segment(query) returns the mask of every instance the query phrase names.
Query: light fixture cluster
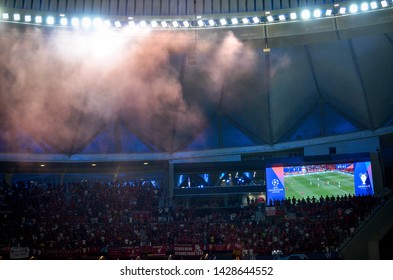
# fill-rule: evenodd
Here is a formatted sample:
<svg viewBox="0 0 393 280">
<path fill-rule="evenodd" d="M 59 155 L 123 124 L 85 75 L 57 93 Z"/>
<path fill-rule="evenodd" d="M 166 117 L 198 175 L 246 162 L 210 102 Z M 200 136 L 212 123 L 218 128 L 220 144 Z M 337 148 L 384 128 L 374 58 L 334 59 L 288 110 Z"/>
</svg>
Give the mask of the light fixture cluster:
<svg viewBox="0 0 393 280">
<path fill-rule="evenodd" d="M 287 13 L 279 13 L 279 10 L 251 16 L 224 18 L 204 18 L 201 16 L 191 19 L 178 20 L 178 18 L 174 19 L 156 20 L 158 19 L 136 19 L 132 17 L 128 17 L 120 20 L 104 19 L 100 17 L 79 16 L 68 16 L 64 14 L 56 15 L 41 15 L 39 14 L 33 15 L 26 11 L 16 12 L 12 12 L 2 11 L 0 15 L 0 21 L 7 22 L 30 24 L 52 26 L 58 26 L 89 29 L 96 29 L 107 28 L 120 29 L 126 27 L 134 27 L 160 29 L 177 29 L 200 28 L 208 28 L 234 26 L 281 23 L 285 22 L 323 18 L 346 15 L 393 7 L 393 0 L 376 0 L 359 3 L 347 3 L 335 4 L 332 6 L 321 8 L 298 10 L 291 10 Z"/>
</svg>

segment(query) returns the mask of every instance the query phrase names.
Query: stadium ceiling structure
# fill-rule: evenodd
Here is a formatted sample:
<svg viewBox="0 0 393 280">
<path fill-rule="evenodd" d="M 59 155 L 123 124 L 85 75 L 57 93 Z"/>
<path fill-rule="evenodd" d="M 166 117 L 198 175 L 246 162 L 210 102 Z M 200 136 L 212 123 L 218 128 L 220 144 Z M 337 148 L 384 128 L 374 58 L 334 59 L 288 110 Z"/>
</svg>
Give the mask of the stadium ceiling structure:
<svg viewBox="0 0 393 280">
<path fill-rule="evenodd" d="M 10 1 L 0 0 L 0 101 L 3 105 L 0 111 L 0 161 L 24 161 L 161 160 L 208 155 L 223 155 L 269 151 L 299 147 L 309 144 L 382 135 L 393 133 L 393 1 L 311 1 L 183 0 L 143 0 Z"/>
</svg>

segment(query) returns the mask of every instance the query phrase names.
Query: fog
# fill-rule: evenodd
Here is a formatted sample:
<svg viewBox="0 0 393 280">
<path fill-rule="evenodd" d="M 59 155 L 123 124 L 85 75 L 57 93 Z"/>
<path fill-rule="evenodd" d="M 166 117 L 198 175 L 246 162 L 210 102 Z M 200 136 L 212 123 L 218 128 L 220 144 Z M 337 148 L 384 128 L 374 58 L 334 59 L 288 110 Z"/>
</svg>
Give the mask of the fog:
<svg viewBox="0 0 393 280">
<path fill-rule="evenodd" d="M 181 65 L 171 62 L 171 58 L 176 57 L 182 58 L 195 52 L 198 58 L 195 65 L 185 65 L 182 70 L 187 72 L 190 67 L 197 68 L 207 79 L 208 89 L 203 93 L 207 98 L 218 90 L 229 76 L 233 79 L 246 73 L 252 73 L 256 61 L 254 52 L 230 33 L 216 40 L 198 40 L 193 33 L 171 32 L 154 32 L 147 29 L 115 31 L 86 32 L 67 30 L 45 30 L 35 27 L 28 27 L 22 31 L 17 29 L 2 30 L 0 38 L 0 101 L 2 105 L 0 116 L 0 125 L 3 129 L 3 137 L 7 143 L 15 143 L 15 130 L 23 130 L 39 143 L 45 143 L 57 152 L 71 154 L 81 152 L 105 127 L 115 122 L 121 122 L 134 134 L 159 151 L 170 151 L 173 147 L 174 129 L 186 138 L 205 123 L 207 117 L 202 109 L 187 100 L 181 78 Z M 196 80 L 191 82 L 200 83 Z"/>
</svg>

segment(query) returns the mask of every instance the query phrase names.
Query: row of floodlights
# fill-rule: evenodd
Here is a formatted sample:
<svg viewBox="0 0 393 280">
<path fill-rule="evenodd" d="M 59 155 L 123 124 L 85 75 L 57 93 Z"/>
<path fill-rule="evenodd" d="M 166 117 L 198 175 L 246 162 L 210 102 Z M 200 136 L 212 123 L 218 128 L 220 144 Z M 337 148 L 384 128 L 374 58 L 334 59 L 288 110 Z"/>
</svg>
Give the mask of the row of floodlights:
<svg viewBox="0 0 393 280">
<path fill-rule="evenodd" d="M 364 2 L 360 4 L 352 4 L 348 6 L 342 6 L 335 4 L 333 9 L 325 9 L 327 10 L 316 9 L 312 11 L 305 9 L 299 13 L 293 12 L 286 14 L 271 15 L 268 11 L 263 18 L 258 16 L 252 17 L 235 18 L 227 19 L 203 19 L 199 16 L 193 21 L 186 20 L 182 21 L 176 20 L 165 20 L 159 21 L 155 20 L 147 21 L 143 20 L 136 22 L 131 16 L 126 22 L 118 21 L 104 20 L 98 17 L 94 18 L 86 17 L 81 18 L 77 17 L 67 18 L 63 13 L 57 19 L 53 16 L 44 17 L 40 15 L 33 16 L 28 14 L 22 15 L 18 13 L 10 14 L 6 12 L 2 12 L 1 19 L 4 21 L 23 22 L 25 23 L 54 25 L 78 27 L 89 28 L 93 27 L 97 29 L 105 27 L 108 28 L 114 27 L 119 28 L 126 26 L 134 27 L 138 26 L 144 28 L 149 26 L 153 28 L 166 28 L 170 27 L 177 28 L 202 27 L 209 27 L 233 25 L 244 25 L 264 23 L 284 22 L 290 20 L 307 20 L 313 18 L 330 17 L 330 16 L 351 14 L 389 7 L 388 0 L 383 0 L 379 2 L 375 1 L 370 2 Z"/>
</svg>

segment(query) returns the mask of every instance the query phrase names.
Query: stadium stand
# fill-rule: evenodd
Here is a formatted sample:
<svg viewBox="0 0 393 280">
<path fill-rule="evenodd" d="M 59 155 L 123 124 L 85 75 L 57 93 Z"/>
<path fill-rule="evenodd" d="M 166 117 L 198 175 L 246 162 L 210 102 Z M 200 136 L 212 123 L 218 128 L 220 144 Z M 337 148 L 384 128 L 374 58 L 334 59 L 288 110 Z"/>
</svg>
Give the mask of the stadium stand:
<svg viewBox="0 0 393 280">
<path fill-rule="evenodd" d="M 240 0 L 113 0 L 85 1 L 0 0 L 0 148 L 0 259 L 284 259 L 393 259 L 389 247 L 393 239 L 393 94 L 393 1 L 379 0 L 350 1 Z M 356 163 L 360 163 L 366 170 L 356 170 Z M 124 180 L 128 176 L 139 179 Z"/>
<path fill-rule="evenodd" d="M 284 209 L 282 214 L 271 217 L 257 214 L 264 212 L 264 205 L 256 203 L 246 207 L 202 209 L 175 207 L 165 202 L 165 192 L 148 184 L 138 185 L 107 183 L 92 183 L 86 181 L 62 186 L 55 185 L 21 186 L 2 184 L 0 190 L 1 200 L 0 251 L 3 258 L 9 258 L 11 248 L 28 248 L 28 256 L 40 259 L 86 259 L 104 256 L 108 259 L 160 258 L 191 259 L 199 258 L 206 254 L 219 258 L 235 257 L 240 258 L 272 258 L 272 251 L 280 251 L 283 255 L 306 254 L 319 258 L 325 254 L 338 259 L 340 246 L 355 234 L 358 227 L 386 200 L 385 196 L 361 196 L 321 197 L 320 199 L 275 201 L 275 207 Z"/>
</svg>

